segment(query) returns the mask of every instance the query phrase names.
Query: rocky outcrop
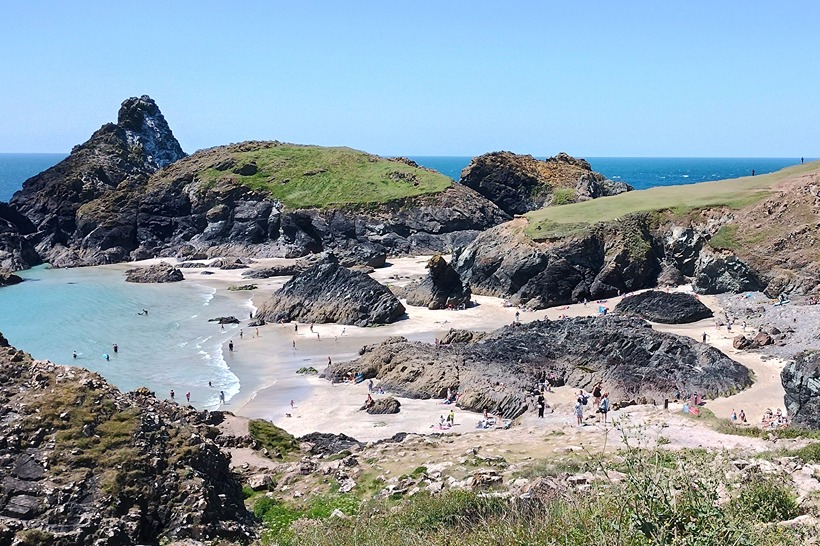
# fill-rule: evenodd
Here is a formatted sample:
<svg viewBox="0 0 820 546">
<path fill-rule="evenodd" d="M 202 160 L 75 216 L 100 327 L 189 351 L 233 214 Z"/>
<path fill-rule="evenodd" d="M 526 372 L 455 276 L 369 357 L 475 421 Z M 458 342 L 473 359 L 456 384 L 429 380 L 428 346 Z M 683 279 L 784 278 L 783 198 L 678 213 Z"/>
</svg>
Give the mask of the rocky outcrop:
<svg viewBox="0 0 820 546">
<path fill-rule="evenodd" d="M 708 251 L 700 254 L 697 266 L 697 271 L 693 286 L 696 292 L 703 294 L 716 294 L 728 292 L 735 293 L 747 291 L 755 291 L 762 290 L 763 286 L 757 274 L 743 260 L 733 255 L 723 255 Z"/>
<path fill-rule="evenodd" d="M 615 307 L 614 312 L 620 315 L 637 317 L 654 322 L 670 324 L 682 324 L 694 322 L 713 316 L 712 311 L 695 297 L 690 294 L 679 292 L 669 293 L 661 291 L 650 290 L 626 297 Z"/>
<path fill-rule="evenodd" d="M 522 214 L 550 204 L 562 204 L 621 193 L 633 190 L 628 184 L 608 180 L 602 175 L 593 171 L 587 161 L 561 153 L 542 162 L 529 155 L 519 155 L 508 152 L 493 152 L 474 158 L 462 172 L 460 183 L 476 191 L 499 206 L 507 215 Z M 558 189 L 565 190 L 561 198 L 555 198 Z"/>
<path fill-rule="evenodd" d="M 74 147 L 70 155 L 58 164 L 27 180 L 10 203 L 33 223 L 37 232 L 29 237 L 41 257 L 55 266 L 108 263 L 126 260 L 135 246 L 139 231 L 136 205 L 151 174 L 181 158 L 185 155 L 155 102 L 148 96 L 128 99 L 122 103 L 116 124 L 108 123 L 95 132 L 87 142 Z"/>
<path fill-rule="evenodd" d="M 519 219 L 483 232 L 470 244 L 454 253 L 453 265 L 463 281 L 469 284 L 473 293 L 508 298 L 515 303 L 534 308 L 541 308 L 581 301 L 602 299 L 655 285 L 663 253 L 662 247 L 657 246 L 651 234 L 652 219 L 645 215 L 635 215 L 621 220 L 617 226 L 599 224 L 582 233 L 551 241 L 536 242 L 523 233 L 528 221 Z"/>
<path fill-rule="evenodd" d="M 374 400 L 373 404 L 366 408 L 366 412 L 369 414 L 396 414 L 400 412 L 400 407 L 401 405 L 399 401 L 392 397 L 385 397 L 383 398 L 379 398 Z"/>
<path fill-rule="evenodd" d="M 212 440 L 218 431 L 207 424 L 208 414 L 157 399 L 145 389 L 123 394 L 98 375 L 81 369 L 33 361 L 30 356 L 11 347 L 0 334 L 0 480 L 1 544 L 24 544 L 50 544 L 55 546 L 157 544 L 180 540 L 248 542 L 254 533 L 253 517 L 244 508 L 241 486 L 229 468 L 229 459 Z"/>
<path fill-rule="evenodd" d="M 302 322 L 319 323 L 331 322 L 359 326 L 393 323 L 405 314 L 405 308 L 389 290 L 366 274 L 342 267 L 333 255 L 328 255 L 324 261 L 296 275 L 259 307 L 255 316 L 270 322 L 286 322 L 294 320 Z"/>
<path fill-rule="evenodd" d="M 451 308 L 470 305 L 471 292 L 470 287 L 463 284 L 459 275 L 441 255 L 435 255 L 427 263 L 428 274 L 422 281 L 411 283 L 403 289 L 401 293 L 406 298 L 408 305 L 423 306 L 433 310 Z"/>
<path fill-rule="evenodd" d="M 476 411 L 490 410 L 513 418 L 527 410 L 529 402 L 525 394 L 537 383 L 553 373 L 557 382 L 590 390 L 599 381 L 603 382 L 612 402 L 637 399 L 659 402 L 666 398 L 674 398 L 696 391 L 707 396 L 743 389 L 752 383 L 749 370 L 712 347 L 689 338 L 655 331 L 642 320 L 615 316 L 517 323 L 500 329 L 475 342 L 432 345 L 393 337 L 380 345 L 363 348 L 359 359 L 348 362 L 335 362 L 324 371 L 324 377 L 331 379 L 353 372 L 380 379 L 380 385 L 394 394 L 416 398 L 444 398 L 448 390 L 461 393 L 458 400 L 461 407 Z"/>
<path fill-rule="evenodd" d="M 786 365 L 781 372 L 781 381 L 785 391 L 784 400 L 787 412 L 794 425 L 814 429 L 820 429 L 820 352 L 814 351 L 804 351 L 796 356 L 793 362 Z"/>
<path fill-rule="evenodd" d="M 14 285 L 23 282 L 23 279 L 17 275 L 9 272 L 0 270 L 0 287 Z"/>
<path fill-rule="evenodd" d="M 0 270 L 18 271 L 41 263 L 41 259 L 32 245 L 26 237 L 36 231 L 35 227 L 28 219 L 9 204 L 0 202 Z"/>
<path fill-rule="evenodd" d="M 184 280 L 183 273 L 178 269 L 166 263 L 161 263 L 154 265 L 130 269 L 126 271 L 126 282 L 139 283 L 163 283 L 178 282 Z"/>
</svg>

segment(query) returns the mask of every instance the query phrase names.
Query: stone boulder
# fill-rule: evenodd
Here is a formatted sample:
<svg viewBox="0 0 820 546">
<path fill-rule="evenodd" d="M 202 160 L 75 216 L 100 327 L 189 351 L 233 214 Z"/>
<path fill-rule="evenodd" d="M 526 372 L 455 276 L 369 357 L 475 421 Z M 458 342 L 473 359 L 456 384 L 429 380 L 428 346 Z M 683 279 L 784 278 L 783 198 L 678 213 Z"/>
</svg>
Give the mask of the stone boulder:
<svg viewBox="0 0 820 546">
<path fill-rule="evenodd" d="M 359 326 L 368 326 L 395 322 L 405 314 L 405 308 L 390 290 L 365 274 L 342 267 L 331 253 L 322 262 L 293 277 L 269 299 L 262 303 L 256 314 L 257 318 L 262 318 L 268 322 L 286 322 L 294 320 L 310 323 L 326 323 L 331 322 Z"/>
<path fill-rule="evenodd" d="M 732 343 L 733 348 L 740 350 L 749 350 L 759 348 L 759 345 L 752 339 L 751 339 L 741 334 L 734 337 Z"/>
<path fill-rule="evenodd" d="M 781 381 L 785 391 L 784 400 L 787 412 L 794 425 L 815 429 L 820 429 L 820 352 L 812 350 L 803 352 L 796 355 L 794 361 L 786 365 L 781 372 Z"/>
<path fill-rule="evenodd" d="M 130 269 L 126 271 L 126 282 L 139 283 L 163 283 L 178 282 L 184 280 L 182 271 L 166 263 L 162 263 L 145 267 L 141 267 Z"/>
<path fill-rule="evenodd" d="M 310 444 L 309 453 L 313 455 L 333 455 L 340 452 L 354 448 L 360 448 L 363 444 L 354 438 L 341 433 L 337 434 L 327 433 L 313 432 L 299 438 L 299 442 L 305 442 Z"/>
<path fill-rule="evenodd" d="M 395 414 L 399 413 L 401 405 L 399 401 L 392 397 L 381 398 L 375 399 L 373 404 L 365 410 L 369 414 Z"/>
<path fill-rule="evenodd" d="M 13 285 L 23 282 L 22 278 L 15 274 L 7 271 L 0 271 L 0 287 Z"/>
<path fill-rule="evenodd" d="M 669 324 L 684 324 L 698 321 L 713 316 L 712 311 L 694 296 L 690 294 L 679 292 L 669 293 L 661 291 L 651 290 L 626 297 L 615 307 L 614 312 L 619 315 L 640 317 L 648 321 Z"/>
<path fill-rule="evenodd" d="M 463 284 L 459 275 L 441 255 L 434 255 L 427 263 L 428 274 L 422 281 L 408 285 L 403 291 L 408 304 L 416 306 L 422 306 L 432 310 L 452 308 L 469 305 L 471 296 L 470 287 Z"/>
<path fill-rule="evenodd" d="M 642 399 L 659 402 L 696 391 L 710 397 L 742 389 L 752 384 L 749 370 L 709 345 L 698 343 L 690 338 L 654 331 L 644 320 L 618 316 L 602 316 L 515 324 L 488 334 L 478 341 L 437 345 L 392 338 L 382 344 L 363 347 L 360 358 L 346 362 L 335 362 L 324 371 L 324 377 L 333 380 L 351 373 L 361 373 L 365 379 L 378 378 L 382 386 L 396 394 L 413 398 L 445 398 L 448 391 L 461 393 L 458 406 L 475 411 L 489 410 L 512 419 L 526 411 L 529 403 L 526 394 L 539 382 L 553 374 L 557 383 L 590 390 L 598 381 L 602 381 L 613 403 L 623 400 Z"/>
</svg>

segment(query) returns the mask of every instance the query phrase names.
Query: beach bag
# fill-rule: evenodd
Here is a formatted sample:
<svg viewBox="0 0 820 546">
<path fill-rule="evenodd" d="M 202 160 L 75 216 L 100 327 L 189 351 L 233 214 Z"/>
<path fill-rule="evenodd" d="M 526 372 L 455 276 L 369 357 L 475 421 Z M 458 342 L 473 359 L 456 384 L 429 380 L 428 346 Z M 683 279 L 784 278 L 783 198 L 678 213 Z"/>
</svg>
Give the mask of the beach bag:
<svg viewBox="0 0 820 546">
<path fill-rule="evenodd" d="M 588 401 L 588 396 L 585 395 L 581 397 L 582 399 L 582 403 L 585 407 L 587 405 Z"/>
</svg>

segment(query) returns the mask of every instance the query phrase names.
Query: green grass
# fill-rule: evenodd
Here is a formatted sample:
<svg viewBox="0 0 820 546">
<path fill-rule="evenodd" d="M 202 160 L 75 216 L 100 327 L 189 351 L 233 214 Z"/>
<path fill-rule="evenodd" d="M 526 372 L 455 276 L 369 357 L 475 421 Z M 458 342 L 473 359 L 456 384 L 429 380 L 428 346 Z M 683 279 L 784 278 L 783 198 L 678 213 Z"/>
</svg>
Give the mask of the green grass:
<svg viewBox="0 0 820 546">
<path fill-rule="evenodd" d="M 709 245 L 716 250 L 736 250 L 739 246 L 737 238 L 738 226 L 732 224 L 728 224 L 721 227 L 709 241 Z"/>
<path fill-rule="evenodd" d="M 536 240 L 566 235 L 576 232 L 584 226 L 600 222 L 610 222 L 634 213 L 669 210 L 677 214 L 684 214 L 693 210 L 712 207 L 727 207 L 733 209 L 740 209 L 755 203 L 770 195 L 773 186 L 790 177 L 820 170 L 820 162 L 811 162 L 763 175 L 687 185 L 660 187 L 620 194 L 562 206 L 548 207 L 527 214 L 529 222 L 526 234 Z"/>
<path fill-rule="evenodd" d="M 250 420 L 248 426 L 250 435 L 260 443 L 261 447 L 267 449 L 271 458 L 285 458 L 290 454 L 299 450 L 299 444 L 295 437 L 280 428 L 265 420 L 259 419 Z"/>
<path fill-rule="evenodd" d="M 283 144 L 251 151 L 231 153 L 237 167 L 253 162 L 257 165 L 258 171 L 249 177 L 233 173 L 231 169 L 221 171 L 211 168 L 198 173 L 199 179 L 208 187 L 215 187 L 220 180 L 228 179 L 267 193 L 280 200 L 288 207 L 324 207 L 336 205 L 356 205 L 394 201 L 410 197 L 441 192 L 451 186 L 453 182 L 446 176 L 344 147 L 324 147 Z"/>
</svg>

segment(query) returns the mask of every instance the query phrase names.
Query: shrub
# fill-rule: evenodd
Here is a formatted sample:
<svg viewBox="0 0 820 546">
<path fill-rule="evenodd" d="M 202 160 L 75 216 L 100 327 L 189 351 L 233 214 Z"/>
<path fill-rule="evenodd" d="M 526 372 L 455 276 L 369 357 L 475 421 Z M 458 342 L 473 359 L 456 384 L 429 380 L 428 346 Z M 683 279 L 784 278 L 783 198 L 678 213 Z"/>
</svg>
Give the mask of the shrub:
<svg viewBox="0 0 820 546">
<path fill-rule="evenodd" d="M 753 515 L 758 521 L 769 523 L 791 519 L 799 515 L 799 510 L 796 496 L 788 486 L 772 478 L 756 478 L 745 482 L 739 494 L 734 503 L 734 508 L 741 513 Z"/>
</svg>

